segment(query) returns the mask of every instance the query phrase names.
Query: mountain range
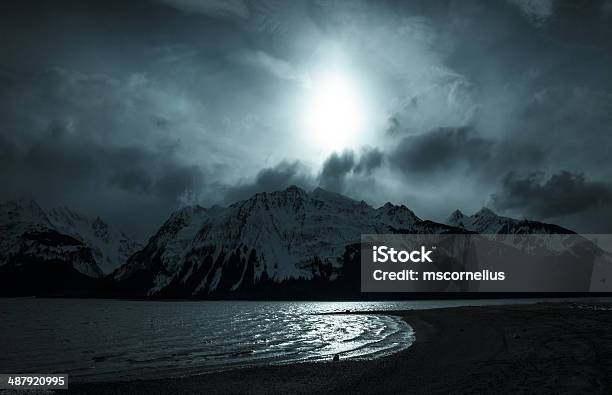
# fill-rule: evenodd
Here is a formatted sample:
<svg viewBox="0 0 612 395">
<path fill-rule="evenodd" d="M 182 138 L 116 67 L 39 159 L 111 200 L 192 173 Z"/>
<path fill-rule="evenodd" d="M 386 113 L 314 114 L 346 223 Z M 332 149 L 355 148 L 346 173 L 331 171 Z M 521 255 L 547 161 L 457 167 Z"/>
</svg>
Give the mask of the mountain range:
<svg viewBox="0 0 612 395">
<path fill-rule="evenodd" d="M 320 188 L 311 192 L 292 186 L 282 191 L 258 193 L 249 198 L 224 207 L 188 206 L 174 212 L 145 245 L 141 245 L 108 225 L 101 218 L 90 218 L 65 208 L 45 211 L 33 201 L 8 202 L 0 205 L 0 289 L 3 294 L 37 294 L 158 298 L 330 298 L 359 295 L 360 238 L 362 234 L 406 233 L 429 234 L 575 234 L 569 230 L 556 225 L 499 216 L 485 208 L 469 217 L 456 210 L 444 224 L 422 219 L 405 206 L 388 203 L 378 208 Z"/>
</svg>

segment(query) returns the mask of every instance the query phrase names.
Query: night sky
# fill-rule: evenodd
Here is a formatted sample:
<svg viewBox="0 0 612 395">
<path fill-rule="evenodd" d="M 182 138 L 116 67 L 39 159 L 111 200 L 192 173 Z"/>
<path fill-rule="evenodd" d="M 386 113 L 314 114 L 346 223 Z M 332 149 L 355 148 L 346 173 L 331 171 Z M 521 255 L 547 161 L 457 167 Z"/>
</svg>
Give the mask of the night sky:
<svg viewBox="0 0 612 395">
<path fill-rule="evenodd" d="M 457 208 L 470 215 L 485 205 L 502 215 L 553 222 L 587 234 L 612 231 L 612 1 L 517 0 L 499 1 L 384 1 L 170 0 L 149 2 L 21 1 L 3 5 L 0 17 L 0 200 L 31 196 L 44 207 L 65 205 L 90 215 L 99 215 L 144 240 L 175 210 L 186 204 L 224 205 L 262 191 L 274 191 L 294 184 L 309 190 L 321 186 L 376 206 L 389 202 L 406 205 L 422 218 L 443 221 Z"/>
</svg>

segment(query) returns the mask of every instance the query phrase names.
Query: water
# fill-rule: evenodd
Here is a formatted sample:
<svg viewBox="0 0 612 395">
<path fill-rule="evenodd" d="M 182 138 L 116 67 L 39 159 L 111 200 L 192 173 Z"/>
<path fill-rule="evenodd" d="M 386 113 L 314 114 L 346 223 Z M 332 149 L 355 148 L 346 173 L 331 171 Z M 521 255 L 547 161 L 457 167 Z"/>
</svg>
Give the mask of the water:
<svg viewBox="0 0 612 395">
<path fill-rule="evenodd" d="M 531 303 L 542 300 L 499 300 L 387 302 L 169 302 L 99 300 L 14 298 L 0 300 L 0 373 L 68 373 L 73 381 L 110 381 L 157 377 L 169 377 L 203 373 L 244 366 L 309 361 L 331 360 L 334 354 L 340 354 L 341 358 L 376 358 L 408 348 L 416 337 L 411 327 L 397 317 L 380 314 L 365 315 L 343 314 L 334 315 L 320 314 L 327 312 L 395 310 L 447 307 L 451 306 L 517 303 Z"/>
</svg>

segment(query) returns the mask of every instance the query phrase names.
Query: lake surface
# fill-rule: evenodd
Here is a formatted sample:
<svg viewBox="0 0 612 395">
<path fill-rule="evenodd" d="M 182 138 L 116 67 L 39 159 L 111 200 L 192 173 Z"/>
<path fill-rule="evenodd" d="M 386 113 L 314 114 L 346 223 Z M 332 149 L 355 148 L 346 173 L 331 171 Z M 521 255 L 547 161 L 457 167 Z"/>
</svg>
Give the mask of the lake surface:
<svg viewBox="0 0 612 395">
<path fill-rule="evenodd" d="M 250 365 L 331 360 L 336 353 L 342 358 L 376 358 L 408 348 L 417 336 L 408 325 L 397 317 L 384 315 L 320 314 L 330 312 L 423 309 L 467 305 L 483 305 L 517 303 L 534 303 L 543 299 L 391 302 L 302 302 L 188 301 L 166 302 L 107 300 L 8 298 L 0 300 L 0 373 L 68 373 L 71 381 L 112 381 L 142 378 L 184 376 Z"/>
</svg>

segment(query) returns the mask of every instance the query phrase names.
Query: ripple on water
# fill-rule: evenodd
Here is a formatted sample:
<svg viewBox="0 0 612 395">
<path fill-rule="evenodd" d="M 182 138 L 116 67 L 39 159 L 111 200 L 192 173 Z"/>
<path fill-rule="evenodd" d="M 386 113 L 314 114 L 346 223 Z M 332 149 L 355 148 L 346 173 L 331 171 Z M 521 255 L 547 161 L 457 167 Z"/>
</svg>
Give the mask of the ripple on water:
<svg viewBox="0 0 612 395">
<path fill-rule="evenodd" d="M 67 372 L 77 381 L 120 380 L 194 374 L 250 365 L 329 360 L 337 353 L 344 358 L 376 358 L 407 348 L 415 338 L 411 328 L 397 317 L 383 315 L 319 314 L 332 311 L 359 310 L 354 306 L 341 303 L 276 302 L 149 302 L 104 300 L 14 299 L 8 303 L 0 301 L 0 312 L 12 318 L 0 322 L 0 330 L 3 334 L 0 344 L 3 354 L 0 360 L 0 371 L 29 372 L 36 373 Z"/>
</svg>

